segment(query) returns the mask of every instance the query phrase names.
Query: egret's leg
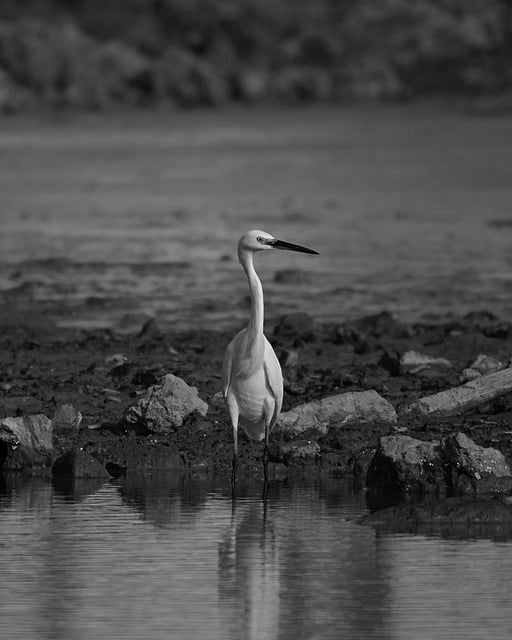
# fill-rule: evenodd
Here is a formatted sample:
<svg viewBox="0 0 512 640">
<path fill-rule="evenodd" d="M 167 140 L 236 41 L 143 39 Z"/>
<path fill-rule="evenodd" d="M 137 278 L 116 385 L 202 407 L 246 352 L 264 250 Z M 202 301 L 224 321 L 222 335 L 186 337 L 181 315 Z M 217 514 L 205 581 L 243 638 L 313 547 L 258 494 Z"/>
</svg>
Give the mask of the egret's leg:
<svg viewBox="0 0 512 640">
<path fill-rule="evenodd" d="M 266 486 L 268 480 L 268 466 L 269 454 L 268 447 L 270 427 L 268 420 L 265 420 L 265 435 L 264 442 L 263 461 L 264 481 Z"/>
<path fill-rule="evenodd" d="M 239 413 L 238 406 L 235 401 L 231 400 L 230 402 L 228 399 L 228 409 L 230 416 L 232 425 L 233 433 L 233 447 L 232 470 L 231 481 L 233 485 L 236 483 L 238 464 L 238 429 Z"/>
<path fill-rule="evenodd" d="M 238 429 L 233 427 L 233 448 L 232 467 L 232 471 L 231 480 L 232 484 L 236 484 L 238 465 Z"/>
</svg>

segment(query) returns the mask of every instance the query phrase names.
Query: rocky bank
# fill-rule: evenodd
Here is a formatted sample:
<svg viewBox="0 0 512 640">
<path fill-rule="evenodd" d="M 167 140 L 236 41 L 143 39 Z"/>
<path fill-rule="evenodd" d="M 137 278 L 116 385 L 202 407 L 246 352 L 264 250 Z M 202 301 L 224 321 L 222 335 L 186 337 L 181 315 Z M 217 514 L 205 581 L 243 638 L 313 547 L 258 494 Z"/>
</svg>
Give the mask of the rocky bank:
<svg viewBox="0 0 512 640">
<path fill-rule="evenodd" d="M 499 495 L 501 517 L 510 515 L 512 443 L 512 388 L 509 380 L 512 357 L 512 325 L 484 311 L 432 323 L 404 324 L 386 311 L 348 323 L 319 325 L 306 314 L 291 314 L 269 324 L 266 331 L 282 364 L 285 381 L 284 410 L 271 438 L 271 478 L 320 475 L 347 478 L 367 487 L 377 507 L 388 505 L 392 495 L 442 498 L 459 495 L 493 501 Z M 183 334 L 163 331 L 153 319 L 132 335 L 118 334 L 109 329 L 89 331 L 58 328 L 38 311 L 36 302 L 31 314 L 5 305 L 0 312 L 0 465 L 4 471 L 51 475 L 56 478 L 117 477 L 143 471 L 164 470 L 229 477 L 231 460 L 231 431 L 220 393 L 222 355 L 232 335 L 192 330 Z M 240 475 L 261 477 L 261 445 L 240 437 Z"/>
</svg>

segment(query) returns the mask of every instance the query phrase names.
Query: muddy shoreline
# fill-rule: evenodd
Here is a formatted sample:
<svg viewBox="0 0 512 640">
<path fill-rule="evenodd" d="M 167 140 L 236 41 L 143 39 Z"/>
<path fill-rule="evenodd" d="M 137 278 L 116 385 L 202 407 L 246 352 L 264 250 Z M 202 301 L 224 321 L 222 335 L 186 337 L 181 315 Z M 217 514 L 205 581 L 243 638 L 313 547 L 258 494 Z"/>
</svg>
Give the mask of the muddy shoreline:
<svg viewBox="0 0 512 640">
<path fill-rule="evenodd" d="M 33 302 L 30 309 L 4 305 L 0 313 L 0 349 L 2 365 L 0 376 L 0 417 L 43 414 L 52 420 L 58 408 L 70 404 L 83 415 L 79 430 L 54 435 L 51 463 L 68 451 L 86 451 L 102 464 L 110 476 L 117 477 L 136 472 L 164 469 L 193 474 L 214 473 L 228 478 L 231 464 L 231 431 L 220 395 L 222 357 L 232 334 L 207 331 L 174 332 L 161 330 L 156 320 L 149 321 L 132 334 L 120 334 L 110 330 L 59 329 Z M 461 373 L 481 354 L 509 363 L 512 357 L 512 325 L 483 310 L 431 324 L 405 325 L 386 311 L 345 324 L 319 324 L 306 314 L 292 314 L 267 325 L 266 331 L 283 365 L 285 393 L 283 410 L 335 394 L 373 389 L 398 410 L 406 403 L 460 384 Z M 277 454 L 272 466 L 273 477 L 320 475 L 353 479 L 363 484 L 366 471 L 379 437 L 389 432 L 389 427 L 369 426 L 342 429 L 335 442 L 330 437 L 320 438 L 318 456 L 282 461 Z M 512 464 L 512 394 L 508 393 L 458 416 L 433 420 L 401 416 L 395 430 L 421 440 L 438 439 L 459 430 L 481 446 L 498 448 Z M 195 412 L 186 418 L 182 426 L 166 434 L 147 434 L 124 421 L 125 411 L 165 374 L 171 373 L 197 388 L 199 397 L 208 403 L 208 413 L 204 417 Z M 261 472 L 261 445 L 241 438 L 240 474 L 257 478 Z M 411 373 L 400 366 L 401 355 L 411 350 L 450 362 L 452 367 L 427 367 Z M 27 465 L 24 471 L 36 472 Z"/>
</svg>

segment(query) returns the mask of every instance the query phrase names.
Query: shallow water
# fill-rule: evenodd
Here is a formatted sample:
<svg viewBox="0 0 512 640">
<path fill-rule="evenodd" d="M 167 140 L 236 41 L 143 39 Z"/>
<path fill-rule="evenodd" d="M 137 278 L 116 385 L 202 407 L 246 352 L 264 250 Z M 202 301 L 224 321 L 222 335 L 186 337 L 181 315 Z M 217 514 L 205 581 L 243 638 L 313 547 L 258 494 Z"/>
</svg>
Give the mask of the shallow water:
<svg viewBox="0 0 512 640">
<path fill-rule="evenodd" d="M 0 289 L 7 299 L 42 301 L 61 323 L 85 326 L 111 325 L 129 331 L 153 315 L 163 326 L 225 328 L 238 324 L 247 316 L 246 283 L 236 259 L 236 240 L 247 228 L 263 228 L 280 237 L 316 248 L 322 255 L 315 257 L 280 252 L 259 257 L 258 267 L 263 280 L 269 319 L 291 310 L 309 311 L 318 320 L 342 320 L 387 308 L 406 321 L 486 308 L 504 317 L 512 316 L 512 116 L 478 117 L 455 107 L 405 107 L 370 109 L 326 109 L 195 113 L 154 116 L 118 116 L 32 122 L 15 119 L 0 123 Z"/>
<path fill-rule="evenodd" d="M 266 501 L 262 500 L 261 485 L 241 487 L 234 508 L 229 489 L 212 481 L 185 481 L 157 474 L 151 478 L 132 478 L 121 484 L 76 484 L 72 487 L 54 487 L 47 481 L 9 478 L 0 493 L 0 637 L 15 640 L 118 638 L 239 640 L 245 638 L 272 639 L 404 638 L 433 639 L 509 639 L 512 632 L 510 593 L 512 570 L 512 541 L 491 538 L 465 539 L 375 533 L 373 529 L 357 525 L 353 520 L 366 511 L 364 492 L 355 492 L 341 482 L 271 483 Z"/>
</svg>

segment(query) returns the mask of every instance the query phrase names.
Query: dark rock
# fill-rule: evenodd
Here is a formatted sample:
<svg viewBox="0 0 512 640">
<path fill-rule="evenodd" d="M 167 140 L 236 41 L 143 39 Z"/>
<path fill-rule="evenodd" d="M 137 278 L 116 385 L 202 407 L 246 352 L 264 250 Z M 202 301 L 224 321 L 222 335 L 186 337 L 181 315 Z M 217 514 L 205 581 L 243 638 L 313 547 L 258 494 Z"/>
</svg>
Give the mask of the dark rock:
<svg viewBox="0 0 512 640">
<path fill-rule="evenodd" d="M 403 435 L 392 435 L 381 437 L 374 457 L 368 469 L 366 484 L 368 488 L 383 490 L 397 490 L 403 493 L 418 491 L 422 493 L 435 492 L 445 495 L 455 493 L 483 493 L 506 492 L 512 489 L 512 473 L 502 453 L 492 448 L 485 448 L 475 444 L 472 440 L 462 433 L 456 433 L 445 438 L 440 442 L 425 442 Z"/>
<path fill-rule="evenodd" d="M 55 461 L 52 468 L 52 476 L 59 478 L 65 477 L 70 478 L 109 478 L 110 476 L 104 465 L 91 455 L 83 451 L 79 450 L 77 451 L 67 452 Z"/>
<path fill-rule="evenodd" d="M 52 435 L 52 423 L 44 414 L 37 414 L 23 417 L 8 417 L 0 420 L 0 466 L 6 469 L 19 470 L 28 467 L 46 465 L 53 450 Z"/>
<path fill-rule="evenodd" d="M 442 454 L 446 468 L 447 487 L 450 492 L 470 492 L 474 491 L 479 493 L 502 492 L 512 490 L 512 474 L 503 454 L 495 448 L 486 448 L 479 446 L 463 433 L 459 432 L 444 439 L 442 443 Z"/>
<path fill-rule="evenodd" d="M 108 462 L 104 465 L 109 475 L 114 478 L 118 478 L 126 475 L 127 469 L 126 467 L 114 462 Z"/>
<path fill-rule="evenodd" d="M 440 445 L 436 442 L 426 442 L 402 435 L 389 435 L 380 438 L 375 455 L 368 469 L 365 485 L 369 488 L 383 490 L 398 490 L 402 492 L 420 492 L 437 491 L 440 487 L 444 489 L 444 469 L 440 454 Z"/>
<path fill-rule="evenodd" d="M 0 470 L 13 471 L 18 472 L 31 471 L 42 468 L 48 465 L 50 461 L 50 457 L 43 457 L 29 452 L 25 449 L 18 446 L 10 446 L 0 437 Z"/>
<path fill-rule="evenodd" d="M 52 420 L 53 428 L 53 433 L 57 435 L 70 435 L 79 431 L 82 420 L 82 415 L 80 411 L 75 408 L 72 404 L 64 404 L 57 407 Z"/>
<path fill-rule="evenodd" d="M 300 338 L 306 340 L 314 339 L 314 322 L 312 318 L 309 314 L 301 312 L 295 312 L 283 316 L 275 328 L 274 335 L 284 338 Z"/>
<path fill-rule="evenodd" d="M 362 480 L 364 482 L 366 478 L 368 470 L 375 456 L 376 451 L 375 448 L 367 447 L 354 452 L 347 462 L 347 466 L 354 478 Z"/>
<path fill-rule="evenodd" d="M 196 411 L 205 416 L 208 410 L 208 405 L 198 395 L 196 387 L 190 387 L 186 382 L 171 374 L 161 377 L 160 384 L 150 387 L 142 398 L 134 405 L 128 408 L 125 414 L 125 423 L 129 426 L 141 427 L 144 431 L 152 433 L 166 433 L 174 431 L 181 426 L 186 416 Z"/>
</svg>

